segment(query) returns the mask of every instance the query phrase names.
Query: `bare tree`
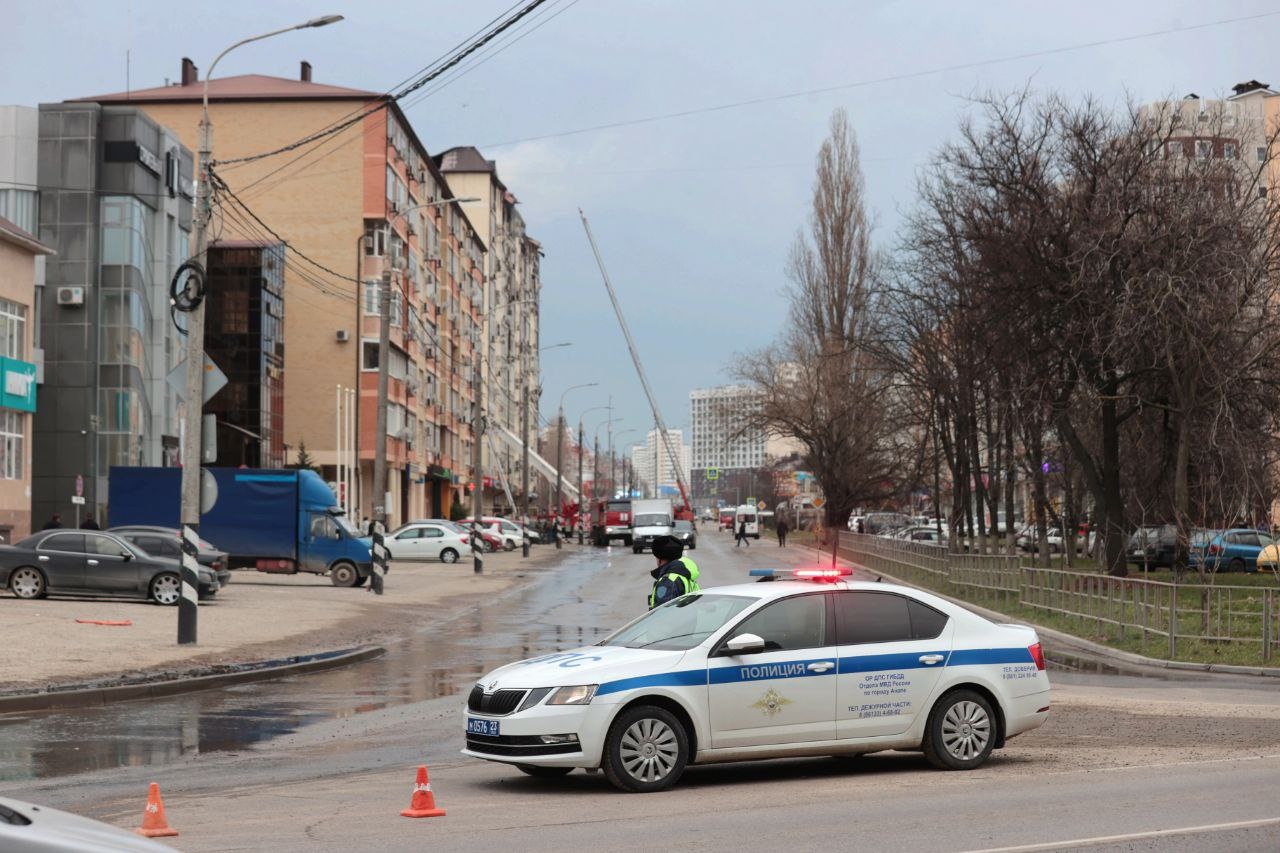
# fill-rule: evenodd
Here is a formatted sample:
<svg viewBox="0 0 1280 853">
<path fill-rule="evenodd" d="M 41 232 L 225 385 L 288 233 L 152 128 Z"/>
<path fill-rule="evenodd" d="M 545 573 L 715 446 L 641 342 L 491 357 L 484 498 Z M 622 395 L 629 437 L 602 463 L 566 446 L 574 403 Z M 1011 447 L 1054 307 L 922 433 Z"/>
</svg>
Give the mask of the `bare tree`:
<svg viewBox="0 0 1280 853">
<path fill-rule="evenodd" d="M 794 437 L 803 445 L 805 459 L 827 497 L 824 509 L 828 525 L 843 524 L 856 506 L 880 504 L 892 498 L 899 484 L 898 471 L 911 442 L 894 414 L 901 391 L 887 365 L 875 355 L 881 310 L 880 260 L 871 244 L 871 225 L 864 204 L 864 186 L 855 134 L 843 110 L 837 110 L 831 118 L 829 135 L 818 153 L 808 230 L 797 235 L 788 264 L 790 324 L 777 343 L 738 361 L 737 375 L 758 390 L 762 399 L 757 425 L 771 433 Z"/>
</svg>

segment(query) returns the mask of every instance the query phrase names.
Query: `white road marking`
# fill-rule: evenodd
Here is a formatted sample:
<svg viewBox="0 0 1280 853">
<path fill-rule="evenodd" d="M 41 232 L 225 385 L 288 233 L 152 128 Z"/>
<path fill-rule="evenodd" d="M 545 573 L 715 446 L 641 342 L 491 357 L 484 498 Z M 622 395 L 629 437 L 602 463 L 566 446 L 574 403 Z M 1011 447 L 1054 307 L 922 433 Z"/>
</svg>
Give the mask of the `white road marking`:
<svg viewBox="0 0 1280 853">
<path fill-rule="evenodd" d="M 1026 845 L 985 849 L 968 853 L 1032 853 L 1036 851 L 1046 851 L 1118 844 L 1201 833 L 1218 832 L 1274 826 L 1280 826 L 1280 817 L 1205 825 L 1190 827 L 1078 839 L 1069 839 Z"/>
</svg>

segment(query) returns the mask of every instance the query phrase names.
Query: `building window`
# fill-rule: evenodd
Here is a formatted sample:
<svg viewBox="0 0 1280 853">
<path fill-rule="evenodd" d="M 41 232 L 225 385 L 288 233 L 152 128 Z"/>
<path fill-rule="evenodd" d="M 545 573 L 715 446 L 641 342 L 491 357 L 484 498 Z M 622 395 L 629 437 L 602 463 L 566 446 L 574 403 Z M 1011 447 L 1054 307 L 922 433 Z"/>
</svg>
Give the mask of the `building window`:
<svg viewBox="0 0 1280 853">
<path fill-rule="evenodd" d="M 367 279 L 364 283 L 364 309 L 366 316 L 378 316 L 381 310 L 379 297 L 381 282 L 375 279 Z M 392 327 L 401 326 L 404 310 L 404 295 L 397 291 L 393 296 L 390 305 L 390 319 Z"/>
<path fill-rule="evenodd" d="M 1267 150 L 1265 146 L 1258 146 L 1256 149 L 1256 158 L 1257 162 L 1261 163 L 1266 161 L 1266 156 Z"/>
<path fill-rule="evenodd" d="M 363 340 L 361 349 L 362 357 L 361 370 L 366 372 L 379 370 L 379 342 L 376 340 Z"/>
<path fill-rule="evenodd" d="M 1209 159 L 1212 155 L 1212 143 L 1208 141 L 1197 140 L 1195 150 L 1197 159 Z"/>
<path fill-rule="evenodd" d="M 1223 155 L 1225 159 L 1238 159 L 1238 149 L 1236 144 L 1232 143 L 1224 143 L 1223 150 Z"/>
<path fill-rule="evenodd" d="M 17 480 L 24 479 L 24 448 L 25 414 L 10 410 L 0 410 L 0 479 Z"/>
<path fill-rule="evenodd" d="M 8 219 L 30 234 L 36 234 L 38 226 L 38 193 L 34 190 L 10 189 L 0 189 L 0 216 Z"/>
<path fill-rule="evenodd" d="M 26 306 L 6 299 L 0 299 L 0 355 L 15 359 L 26 360 Z"/>
</svg>

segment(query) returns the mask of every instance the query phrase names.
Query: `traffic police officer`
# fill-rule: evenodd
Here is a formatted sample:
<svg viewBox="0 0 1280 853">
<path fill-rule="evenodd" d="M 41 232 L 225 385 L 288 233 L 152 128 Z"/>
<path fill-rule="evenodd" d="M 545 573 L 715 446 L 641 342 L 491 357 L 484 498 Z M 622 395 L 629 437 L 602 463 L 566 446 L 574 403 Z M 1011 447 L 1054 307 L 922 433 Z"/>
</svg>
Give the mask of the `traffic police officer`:
<svg viewBox="0 0 1280 853">
<path fill-rule="evenodd" d="M 652 550 L 657 562 L 657 567 L 651 571 L 651 575 L 655 580 L 648 599 L 648 607 L 652 609 L 674 598 L 700 590 L 697 581 L 699 574 L 699 569 L 691 558 L 683 555 L 683 545 L 680 540 L 672 536 L 659 536 L 652 542 Z"/>
</svg>

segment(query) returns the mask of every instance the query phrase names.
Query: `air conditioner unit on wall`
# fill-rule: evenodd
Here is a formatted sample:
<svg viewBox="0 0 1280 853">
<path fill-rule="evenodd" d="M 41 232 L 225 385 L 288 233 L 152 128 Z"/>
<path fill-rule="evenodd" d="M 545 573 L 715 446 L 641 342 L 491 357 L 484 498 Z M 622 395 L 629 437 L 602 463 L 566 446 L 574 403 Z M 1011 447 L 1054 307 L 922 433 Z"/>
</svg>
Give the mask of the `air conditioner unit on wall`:
<svg viewBox="0 0 1280 853">
<path fill-rule="evenodd" d="M 84 302 L 84 287 L 68 287 L 57 287 L 57 304 L 64 306 L 83 306 Z"/>
<path fill-rule="evenodd" d="M 349 341 L 350 337 L 348 330 L 344 329 L 340 329 L 336 331 L 335 337 L 337 342 L 345 342 Z"/>
</svg>

